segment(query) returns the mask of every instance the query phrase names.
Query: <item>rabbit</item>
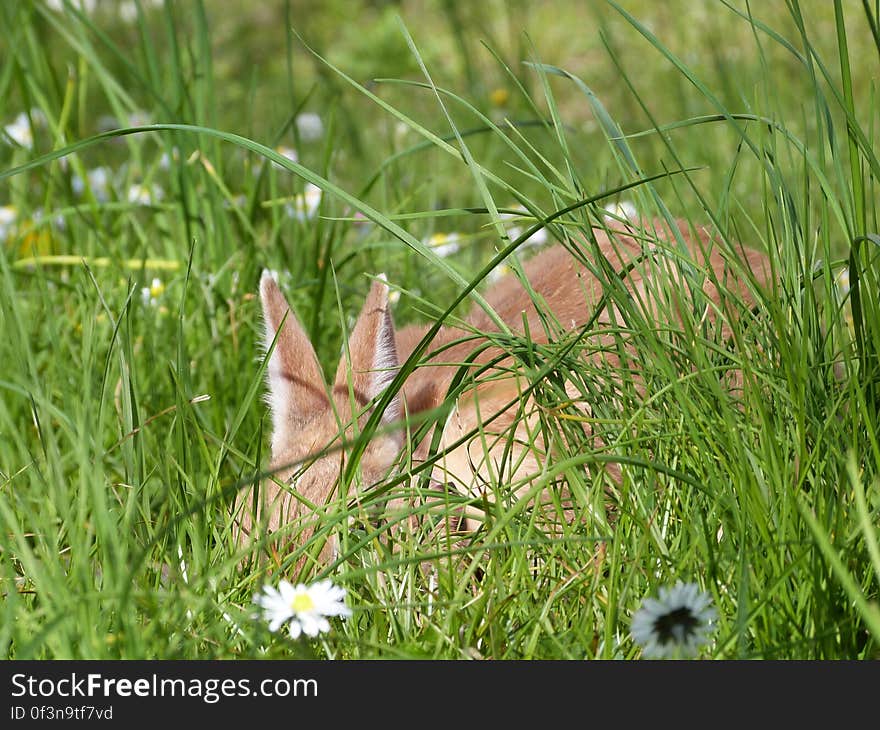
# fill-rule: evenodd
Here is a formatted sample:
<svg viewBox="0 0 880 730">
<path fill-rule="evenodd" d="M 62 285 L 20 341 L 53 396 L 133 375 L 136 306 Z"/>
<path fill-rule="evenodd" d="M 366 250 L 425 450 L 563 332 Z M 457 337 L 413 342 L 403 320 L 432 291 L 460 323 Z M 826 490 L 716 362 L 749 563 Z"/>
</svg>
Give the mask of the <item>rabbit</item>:
<svg viewBox="0 0 880 730">
<path fill-rule="evenodd" d="M 521 266 L 531 293 L 513 273 L 503 276 L 484 293 L 485 301 L 512 333 L 539 344 L 590 323 L 592 339 L 614 339 L 601 329 L 625 319 L 618 303 L 621 292 L 635 303 L 642 315 L 661 324 L 678 318 L 683 307 L 701 306 L 704 317 L 719 322 L 724 339 L 740 307 L 754 305 L 754 291 L 770 282 L 771 266 L 766 254 L 737 245 L 732 256 L 704 229 L 693 229 L 686 221 L 676 221 L 674 232 L 660 221 L 607 221 L 591 231 L 592 242 L 578 245 L 578 255 L 561 243 L 549 245 Z M 428 332 L 429 325 L 394 326 L 389 301 L 389 288 L 383 276 L 375 278 L 353 328 L 331 384 L 326 384 L 313 346 L 271 274 L 264 271 L 259 284 L 267 352 L 274 341 L 267 365 L 268 399 L 272 420 L 270 479 L 264 480 L 256 513 L 247 499 L 240 518 L 242 541 L 262 521 L 270 535 L 299 519 L 308 523 L 288 549 L 305 544 L 317 529 L 321 507 L 333 498 L 348 453 L 340 441 L 350 442 L 364 427 L 375 403 Z M 386 405 L 375 431 L 359 457 L 361 485 L 365 490 L 388 477 L 405 447 L 406 420 L 443 406 L 455 374 L 476 348 L 470 367 L 484 370 L 478 383 L 458 394 L 443 425 L 438 456 L 431 467 L 431 482 L 470 498 L 486 494 L 483 486 L 498 478 L 503 458 L 511 465 L 503 475 L 522 495 L 550 450 L 538 429 L 536 409 L 522 395 L 529 383 L 484 335 L 499 330 L 485 309 L 475 306 L 460 325 L 442 325 L 432 338 L 424 358 Z M 702 278 L 702 295 L 695 295 L 683 271 L 690 267 Z M 317 560 L 323 565 L 332 558 L 335 542 L 327 539 Z M 427 457 L 427 437 L 410 453 L 414 464 Z M 464 530 L 476 529 L 472 510 L 462 523 Z M 618 286 L 617 296 L 603 298 L 610 286 Z M 619 469 L 610 465 L 611 479 L 619 480 Z M 583 401 L 583 395 L 571 393 L 574 401 Z M 547 326 L 547 312 L 552 313 L 553 325 Z"/>
</svg>

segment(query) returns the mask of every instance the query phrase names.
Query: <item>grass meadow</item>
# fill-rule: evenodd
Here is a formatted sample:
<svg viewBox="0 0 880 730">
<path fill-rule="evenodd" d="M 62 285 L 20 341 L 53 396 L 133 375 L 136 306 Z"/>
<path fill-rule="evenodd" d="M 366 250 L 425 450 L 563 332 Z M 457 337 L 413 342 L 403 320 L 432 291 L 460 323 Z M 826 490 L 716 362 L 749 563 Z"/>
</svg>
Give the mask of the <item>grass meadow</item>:
<svg viewBox="0 0 880 730">
<path fill-rule="evenodd" d="M 642 600 L 679 580 L 699 584 L 718 613 L 703 659 L 868 659 L 880 656 L 880 295 L 878 177 L 880 14 L 876 0 L 779 2 L 619 0 L 542 4 L 521 2 L 220 1 L 48 2 L 0 2 L 0 310 L 0 648 L 9 659 L 414 658 L 473 659 L 636 659 L 644 654 L 629 629 Z M 541 429 L 556 448 L 536 481 L 570 489 L 579 519 L 548 534 L 538 514 L 498 479 L 481 528 L 469 535 L 450 534 L 448 516 L 464 498 L 413 502 L 426 518 L 405 535 L 364 516 L 372 494 L 323 504 L 317 542 L 338 533 L 341 550 L 332 564 L 295 571 L 298 556 L 234 542 L 232 515 L 267 469 L 270 419 L 263 401 L 265 366 L 257 285 L 263 268 L 275 270 L 326 371 L 331 371 L 374 275 L 384 271 L 393 289 L 396 324 L 459 316 L 517 252 L 526 258 L 537 236 L 585 252 L 586 233 L 625 201 L 646 217 L 679 218 L 768 253 L 776 281 L 733 317 L 727 342 L 691 312 L 679 328 L 651 325 L 624 296 L 617 303 L 639 356 L 615 371 L 580 356 L 593 345 L 562 336 L 538 351 L 522 338 L 504 340 L 542 407 Z M 350 614 L 318 637 L 293 639 L 254 616 L 254 595 L 281 581 L 328 579 L 345 588 Z M 590 400 L 590 426 L 603 445 L 587 441 L 564 397 L 567 381 Z M 418 490 L 404 463 L 375 493 Z M 719 374 L 733 367 L 743 375 L 742 390 L 727 391 Z"/>
</svg>

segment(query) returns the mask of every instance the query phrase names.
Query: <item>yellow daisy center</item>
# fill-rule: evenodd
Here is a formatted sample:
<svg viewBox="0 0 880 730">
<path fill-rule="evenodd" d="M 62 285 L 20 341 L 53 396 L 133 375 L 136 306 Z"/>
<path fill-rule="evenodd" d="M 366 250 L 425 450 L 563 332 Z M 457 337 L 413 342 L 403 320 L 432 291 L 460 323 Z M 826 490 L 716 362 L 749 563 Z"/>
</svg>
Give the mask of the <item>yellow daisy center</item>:
<svg viewBox="0 0 880 730">
<path fill-rule="evenodd" d="M 300 593 L 293 597 L 290 605 L 292 610 L 298 613 L 308 612 L 314 609 L 315 605 L 314 601 L 308 593 Z"/>
<path fill-rule="evenodd" d="M 489 94 L 490 103 L 494 106 L 500 107 L 506 105 L 510 96 L 509 90 L 502 88 L 496 88 Z"/>
</svg>

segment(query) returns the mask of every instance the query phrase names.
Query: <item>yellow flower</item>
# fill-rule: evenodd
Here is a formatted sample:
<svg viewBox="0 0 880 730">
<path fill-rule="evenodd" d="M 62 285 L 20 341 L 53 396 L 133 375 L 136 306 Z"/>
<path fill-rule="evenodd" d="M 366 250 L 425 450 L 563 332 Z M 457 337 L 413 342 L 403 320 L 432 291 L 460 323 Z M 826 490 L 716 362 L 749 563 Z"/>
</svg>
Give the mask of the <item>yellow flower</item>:
<svg viewBox="0 0 880 730">
<path fill-rule="evenodd" d="M 27 231 L 23 233 L 18 249 L 19 256 L 37 256 L 52 254 L 52 237 L 50 232 L 46 226 L 31 226 Z"/>
<path fill-rule="evenodd" d="M 499 107 L 507 106 L 510 96 L 510 92 L 502 86 L 491 91 L 489 95 L 489 99 L 492 106 Z"/>
<path fill-rule="evenodd" d="M 35 211 L 32 219 L 18 220 L 16 206 L 1 206 L 0 211 L 0 243 L 17 244 L 16 252 L 18 256 L 33 256 L 46 255 L 52 253 L 52 237 L 48 224 L 42 221 L 42 215 L 39 210 Z"/>
</svg>

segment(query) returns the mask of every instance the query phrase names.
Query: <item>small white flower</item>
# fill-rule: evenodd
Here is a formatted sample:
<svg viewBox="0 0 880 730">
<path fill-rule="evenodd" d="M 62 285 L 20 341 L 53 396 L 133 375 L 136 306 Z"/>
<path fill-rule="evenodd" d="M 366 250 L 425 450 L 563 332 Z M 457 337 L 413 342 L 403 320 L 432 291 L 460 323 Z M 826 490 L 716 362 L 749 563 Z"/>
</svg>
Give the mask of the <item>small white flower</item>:
<svg viewBox="0 0 880 730">
<path fill-rule="evenodd" d="M 148 125 L 152 123 L 152 119 L 148 112 L 140 109 L 136 109 L 129 114 L 128 119 L 128 127 L 139 127 Z"/>
<path fill-rule="evenodd" d="M 51 220 L 51 225 L 60 230 L 66 229 L 66 220 L 63 214 L 56 214 L 47 219 Z M 38 226 L 45 223 L 44 222 L 48 217 L 42 208 L 38 208 L 33 211 L 32 218 L 33 223 Z"/>
<path fill-rule="evenodd" d="M 485 279 L 487 283 L 491 284 L 495 283 L 512 272 L 511 267 L 505 263 L 501 263 L 491 270 L 487 275 Z"/>
<path fill-rule="evenodd" d="M 683 658 L 695 656 L 699 647 L 706 642 L 711 632 L 716 615 L 711 596 L 694 583 L 684 583 L 680 580 L 672 587 L 661 586 L 658 599 L 646 598 L 633 617 L 631 627 L 632 639 L 641 646 L 644 658 Z"/>
<path fill-rule="evenodd" d="M 320 581 L 310 586 L 299 584 L 295 586 L 282 579 L 277 589 L 269 585 L 264 586 L 263 593 L 257 594 L 253 600 L 262 610 L 264 620 L 269 621 L 269 630 L 274 632 L 278 630 L 287 622 L 291 638 L 296 639 L 302 634 L 312 637 L 331 629 L 326 617 L 335 616 L 349 617 L 352 611 L 344 604 L 345 590 L 332 584 L 330 580 Z"/>
<path fill-rule="evenodd" d="M 321 138 L 324 132 L 323 123 L 320 116 L 315 113 L 301 113 L 295 118 L 295 122 L 300 140 L 307 142 L 315 141 Z"/>
<path fill-rule="evenodd" d="M 446 257 L 459 251 L 460 247 L 460 238 L 458 233 L 447 233 L 439 232 L 431 235 L 427 240 L 423 241 L 425 245 L 432 249 L 434 253 L 441 257 Z"/>
<path fill-rule="evenodd" d="M 311 183 L 307 183 L 302 194 L 295 196 L 292 202 L 285 205 L 285 210 L 288 216 L 293 217 L 302 221 L 313 218 L 316 214 L 320 205 L 322 197 L 322 189 Z"/>
<path fill-rule="evenodd" d="M 97 0 L 68 0 L 70 5 L 84 13 L 89 14 L 95 11 Z M 65 4 L 65 0 L 47 0 L 47 6 L 52 10 L 56 12 L 60 12 L 64 10 Z"/>
<path fill-rule="evenodd" d="M 111 170 L 107 167 L 97 167 L 87 172 L 87 179 L 90 187 L 93 193 L 98 200 L 108 200 L 112 175 Z"/>
<path fill-rule="evenodd" d="M 17 216 L 17 209 L 13 206 L 10 205 L 6 206 L 0 206 L 0 225 L 8 225 L 14 222 Z"/>
<path fill-rule="evenodd" d="M 134 184 L 129 187 L 127 194 L 127 198 L 128 202 L 141 205 L 151 205 L 160 202 L 164 196 L 162 189 L 157 186 L 148 186 L 144 184 Z"/>
<path fill-rule="evenodd" d="M 71 185 L 73 191 L 77 196 L 81 196 L 85 191 L 87 182 L 89 188 L 97 201 L 104 202 L 109 199 L 110 185 L 112 174 L 109 168 L 105 167 L 97 167 L 86 172 L 86 181 L 77 175 L 72 178 Z"/>
<path fill-rule="evenodd" d="M 547 242 L 548 236 L 545 227 L 537 230 L 520 245 L 520 248 L 525 248 L 533 246 L 540 246 Z M 521 236 L 523 231 L 519 226 L 514 226 L 508 229 L 508 235 L 512 242 Z"/>
<path fill-rule="evenodd" d="M 165 286 L 159 278 L 153 278 L 150 286 L 141 288 L 141 294 L 144 305 L 157 306 L 160 298 L 165 290 Z"/>
<path fill-rule="evenodd" d="M 282 156 L 294 162 L 298 162 L 299 158 L 295 149 L 283 145 L 275 148 L 275 151 Z M 273 161 L 273 166 L 279 169 L 285 169 L 283 166 Z"/>
<path fill-rule="evenodd" d="M 548 239 L 548 234 L 546 228 L 540 228 L 521 244 L 520 248 L 524 248 L 543 245 Z M 511 241 L 515 240 L 521 236 L 525 228 L 530 228 L 533 224 L 533 220 L 530 214 L 516 205 L 515 209 L 522 210 L 523 215 L 531 219 L 524 226 L 514 225 L 507 227 L 507 234 Z M 502 220 L 515 220 L 521 216 L 511 213 L 500 213 L 499 215 Z"/>
<path fill-rule="evenodd" d="M 411 130 L 409 126 L 402 121 L 398 121 L 394 126 L 393 131 L 394 140 L 397 145 L 399 145 L 406 141 L 406 139 L 409 135 Z"/>
<path fill-rule="evenodd" d="M 10 206 L 0 206 L 0 242 L 5 241 L 12 232 L 17 218 L 17 210 L 14 206 L 8 205 Z"/>
<path fill-rule="evenodd" d="M 32 149 L 34 140 L 33 134 L 27 114 L 21 112 L 12 123 L 4 127 L 4 133 L 6 137 L 19 146 L 29 149 Z"/>
<path fill-rule="evenodd" d="M 612 203 L 604 206 L 604 210 L 609 214 L 605 216 L 607 222 L 612 222 L 619 218 L 628 221 L 637 222 L 639 218 L 638 212 L 635 206 L 632 202 L 624 200 L 617 203 Z"/>
<path fill-rule="evenodd" d="M 162 154 L 159 161 L 159 167 L 164 170 L 170 170 L 173 161 L 175 163 L 180 160 L 180 153 L 179 148 L 173 147 L 170 154 L 167 151 Z"/>
<path fill-rule="evenodd" d="M 120 19 L 125 23 L 132 23 L 136 21 L 138 17 L 138 13 L 137 4 L 132 0 L 125 0 L 117 5 Z"/>
</svg>

